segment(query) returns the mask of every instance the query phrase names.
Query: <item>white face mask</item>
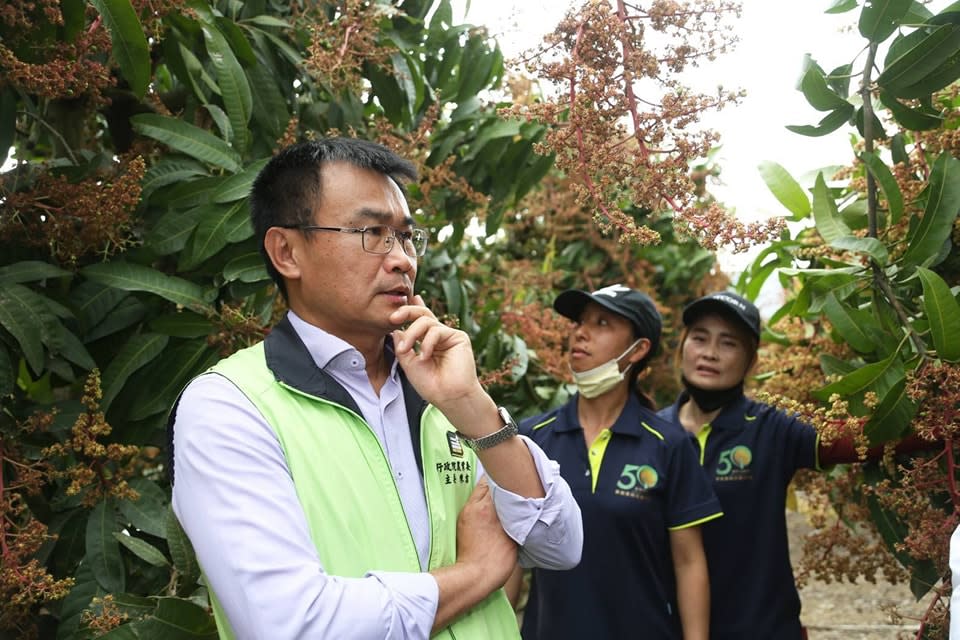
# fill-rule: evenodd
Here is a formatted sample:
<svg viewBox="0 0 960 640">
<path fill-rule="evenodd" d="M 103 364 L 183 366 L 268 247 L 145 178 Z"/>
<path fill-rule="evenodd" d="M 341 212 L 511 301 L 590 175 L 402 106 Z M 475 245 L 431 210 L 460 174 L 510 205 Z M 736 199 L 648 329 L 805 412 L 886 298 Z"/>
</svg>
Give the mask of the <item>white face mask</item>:
<svg viewBox="0 0 960 640">
<path fill-rule="evenodd" d="M 587 398 L 594 398 L 614 388 L 618 383 L 624 379 L 625 372 L 620 370 L 619 361 L 631 351 L 643 338 L 639 338 L 626 349 L 620 356 L 589 370 L 582 372 L 570 371 L 581 395 Z"/>
</svg>

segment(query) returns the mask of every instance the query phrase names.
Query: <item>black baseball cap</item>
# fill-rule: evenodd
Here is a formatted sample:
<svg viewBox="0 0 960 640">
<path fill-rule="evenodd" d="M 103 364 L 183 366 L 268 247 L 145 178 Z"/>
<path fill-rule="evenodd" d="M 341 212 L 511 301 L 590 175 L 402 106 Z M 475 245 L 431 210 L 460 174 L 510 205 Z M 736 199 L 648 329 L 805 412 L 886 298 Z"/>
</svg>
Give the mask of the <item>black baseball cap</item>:
<svg viewBox="0 0 960 640">
<path fill-rule="evenodd" d="M 682 318 L 684 324 L 688 326 L 698 318 L 708 312 L 718 312 L 726 316 L 732 317 L 740 322 L 759 340 L 761 333 L 761 322 L 759 310 L 753 303 L 735 293 L 723 291 L 709 294 L 694 301 L 684 308 Z"/>
<path fill-rule="evenodd" d="M 599 289 L 591 293 L 583 290 L 569 289 L 558 295 L 553 304 L 555 310 L 562 315 L 577 322 L 588 302 L 594 302 L 609 310 L 630 320 L 640 337 L 645 337 L 651 341 L 651 353 L 655 353 L 658 347 L 662 326 L 662 319 L 653 302 L 646 294 L 620 284 L 614 284 Z"/>
</svg>

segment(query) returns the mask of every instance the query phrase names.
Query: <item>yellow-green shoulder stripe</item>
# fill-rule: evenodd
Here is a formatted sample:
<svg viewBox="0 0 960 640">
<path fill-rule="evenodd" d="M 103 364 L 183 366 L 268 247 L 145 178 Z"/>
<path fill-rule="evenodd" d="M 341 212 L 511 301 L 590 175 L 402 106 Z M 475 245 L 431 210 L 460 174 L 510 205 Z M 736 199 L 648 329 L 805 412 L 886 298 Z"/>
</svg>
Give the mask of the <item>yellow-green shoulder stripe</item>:
<svg viewBox="0 0 960 640">
<path fill-rule="evenodd" d="M 641 425 L 655 436 L 662 441 L 664 440 L 664 436 L 659 432 L 651 427 L 645 422 L 641 421 Z"/>
<path fill-rule="evenodd" d="M 557 419 L 556 415 L 543 422 L 533 425 L 531 429 L 535 431 L 548 425 Z"/>
<path fill-rule="evenodd" d="M 676 531 L 695 526 L 698 526 L 723 516 L 723 511 L 685 524 L 672 527 L 668 527 L 668 531 Z"/>
</svg>

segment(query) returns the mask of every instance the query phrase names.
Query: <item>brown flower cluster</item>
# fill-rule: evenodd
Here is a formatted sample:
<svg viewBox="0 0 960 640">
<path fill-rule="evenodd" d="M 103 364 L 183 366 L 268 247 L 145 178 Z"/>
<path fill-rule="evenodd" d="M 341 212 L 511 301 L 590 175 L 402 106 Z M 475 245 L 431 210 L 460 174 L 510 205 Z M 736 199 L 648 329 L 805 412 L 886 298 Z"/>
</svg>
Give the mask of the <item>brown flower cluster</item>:
<svg viewBox="0 0 960 640">
<path fill-rule="evenodd" d="M 5 213 L 0 218 L 0 242 L 45 248 L 61 264 L 74 265 L 90 258 L 103 258 L 119 253 L 132 243 L 131 222 L 140 197 L 142 180 L 145 172 L 145 162 L 141 156 L 130 159 L 123 158 L 105 172 L 74 182 L 50 170 L 42 172 L 29 189 L 15 190 L 16 171 L 0 183 L 0 200 L 5 200 Z"/>
<path fill-rule="evenodd" d="M 13 631 L 21 638 L 35 637 L 36 631 L 35 619 L 40 608 L 65 596 L 73 585 L 73 579 L 56 580 L 33 555 L 51 538 L 46 525 L 35 519 L 23 496 L 37 493 L 50 476 L 50 467 L 45 461 L 26 460 L 19 451 L 16 440 L 0 438 L 0 630 Z M 52 418 L 49 414 L 47 418 L 35 420 L 24 426 L 24 430 L 46 428 Z"/>
<path fill-rule="evenodd" d="M 103 635 L 129 620 L 129 615 L 121 610 L 115 601 L 113 594 L 107 594 L 102 597 L 93 597 L 89 607 L 82 612 L 80 622 L 83 627 L 94 632 L 96 637 Z"/>
<path fill-rule="evenodd" d="M 704 248 L 716 250 L 729 245 L 734 253 L 744 252 L 755 246 L 774 241 L 779 238 L 786 226 L 785 218 L 776 217 L 761 221 L 745 224 L 717 203 L 711 203 L 708 207 L 701 209 L 693 209 L 675 218 L 675 227 L 678 233 L 694 239 Z"/>
<path fill-rule="evenodd" d="M 569 382 L 570 378 L 565 352 L 570 329 L 570 321 L 556 313 L 550 308 L 546 308 L 537 303 L 516 304 L 500 312 L 505 333 L 522 336 L 529 350 L 533 353 L 538 367 L 553 378 Z"/>
<path fill-rule="evenodd" d="M 94 369 L 86 379 L 81 401 L 86 408 L 78 417 L 70 431 L 70 435 L 64 442 L 51 445 L 42 450 L 43 457 L 52 460 L 63 460 L 65 464 L 51 472 L 51 478 L 69 480 L 66 495 L 81 495 L 81 504 L 89 508 L 108 497 L 136 500 L 139 496 L 127 483 L 127 479 L 134 475 L 140 462 L 138 446 L 115 443 L 104 444 L 100 440 L 110 434 L 112 430 L 100 408 L 102 396 L 99 371 Z"/>
<path fill-rule="evenodd" d="M 568 13 L 542 47 L 524 61 L 527 71 L 550 84 L 555 92 L 543 102 L 517 104 L 501 111 L 504 115 L 538 121 L 551 126 L 537 153 L 556 154 L 556 167 L 572 179 L 571 190 L 579 205 L 597 212 L 598 221 L 608 229 L 617 228 L 625 239 L 645 244 L 657 242 L 660 237 L 621 211 L 622 201 L 656 212 L 668 207 L 684 216 L 696 201 L 696 186 L 689 176 L 692 162 L 705 156 L 718 137 L 714 132 L 694 128 L 701 113 L 737 101 L 739 94 L 720 89 L 712 96 L 696 94 L 677 83 L 670 75 L 723 52 L 733 40 L 724 21 L 738 13 L 737 4 L 723 0 L 695 3 L 654 0 L 645 8 L 618 0 L 614 7 L 605 0 L 591 0 Z"/>
<path fill-rule="evenodd" d="M 231 305 L 226 303 L 221 306 L 219 314 L 209 317 L 215 326 L 207 338 L 207 343 L 218 351 L 221 357 L 226 357 L 241 349 L 252 345 L 263 339 L 266 334 L 266 329 L 261 321 L 256 315 L 244 312 L 242 304 Z"/>
<path fill-rule="evenodd" d="M 390 55 L 397 50 L 395 46 L 382 44 L 379 40 L 380 22 L 398 11 L 394 6 L 377 3 L 370 3 L 365 0 L 345 0 L 335 3 L 318 3 L 310 7 L 302 16 L 310 23 L 311 41 L 307 48 L 306 69 L 315 81 L 323 83 L 333 97 L 344 91 L 359 93 L 363 90 L 363 76 L 362 71 L 364 63 L 379 65 L 384 72 L 391 72 L 392 66 L 388 64 Z"/>
</svg>

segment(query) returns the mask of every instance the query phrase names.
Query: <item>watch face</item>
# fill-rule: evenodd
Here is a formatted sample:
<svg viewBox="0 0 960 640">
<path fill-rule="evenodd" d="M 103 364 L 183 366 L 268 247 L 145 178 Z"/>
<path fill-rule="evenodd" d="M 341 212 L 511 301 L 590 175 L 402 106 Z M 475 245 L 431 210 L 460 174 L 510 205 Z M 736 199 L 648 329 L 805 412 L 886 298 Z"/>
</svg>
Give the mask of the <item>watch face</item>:
<svg viewBox="0 0 960 640">
<path fill-rule="evenodd" d="M 508 411 L 505 407 L 498 407 L 498 412 L 500 416 L 503 421 L 504 425 L 514 424 L 515 422 L 512 417 Z"/>
</svg>

